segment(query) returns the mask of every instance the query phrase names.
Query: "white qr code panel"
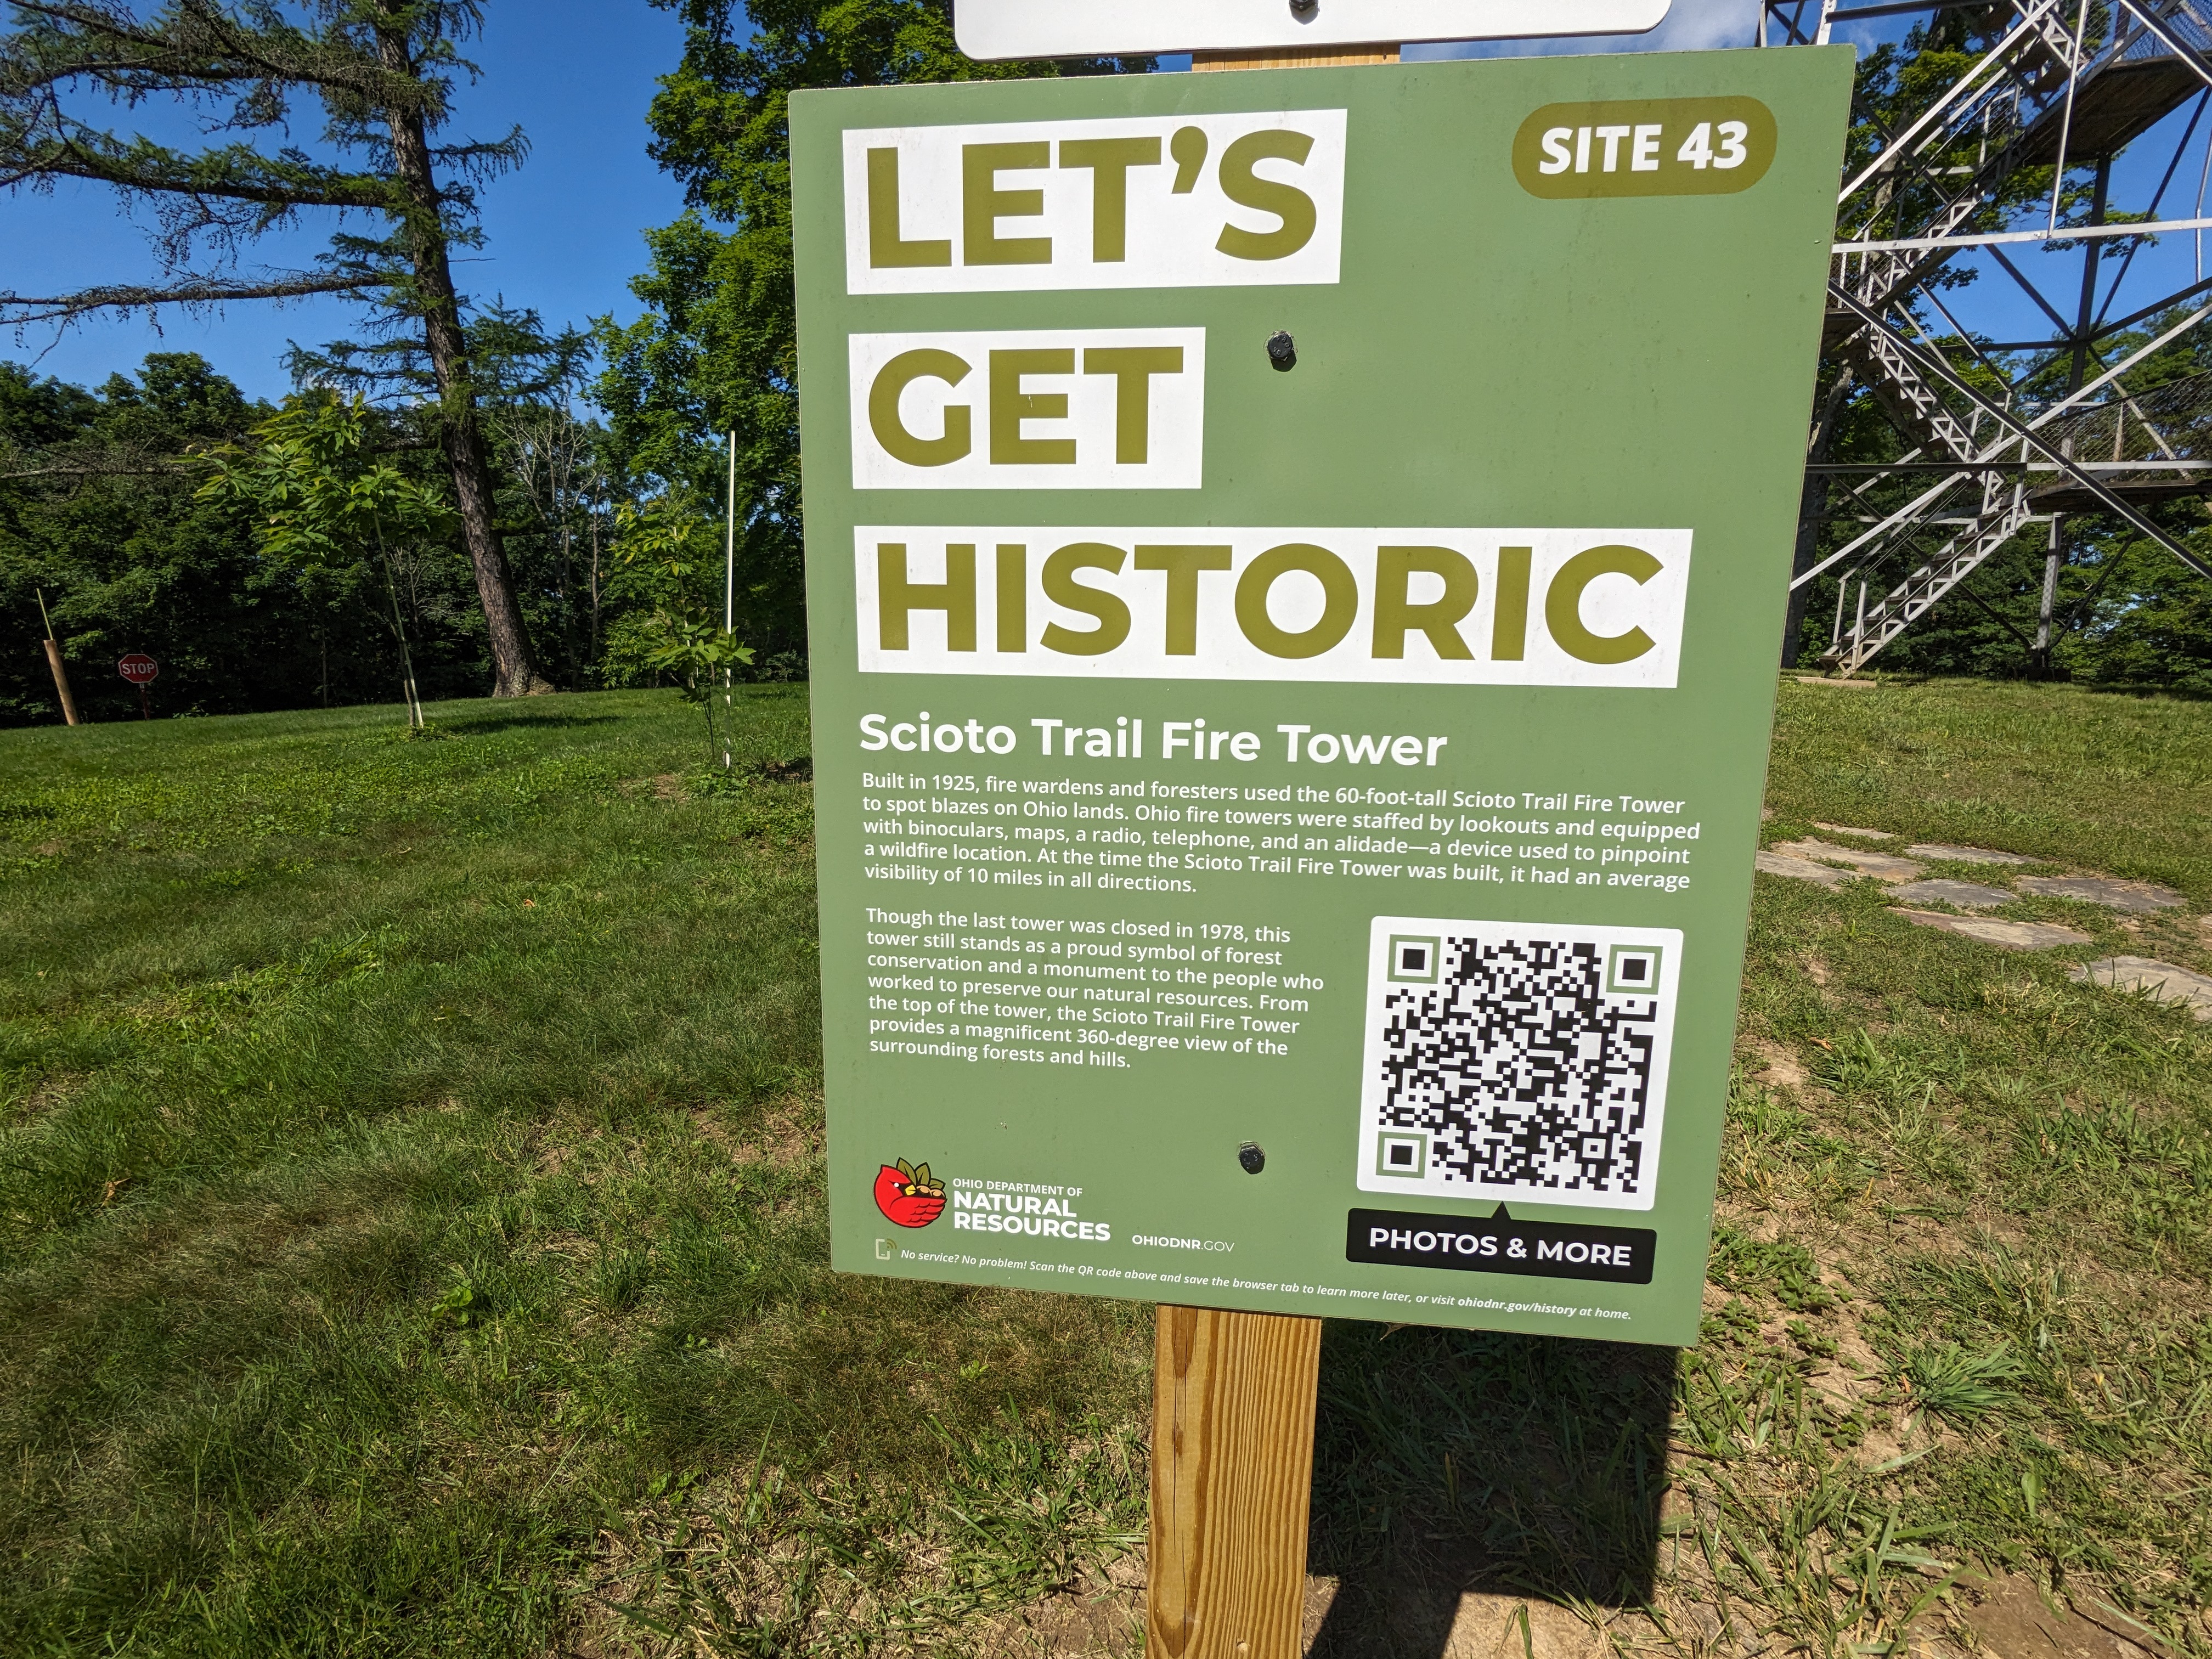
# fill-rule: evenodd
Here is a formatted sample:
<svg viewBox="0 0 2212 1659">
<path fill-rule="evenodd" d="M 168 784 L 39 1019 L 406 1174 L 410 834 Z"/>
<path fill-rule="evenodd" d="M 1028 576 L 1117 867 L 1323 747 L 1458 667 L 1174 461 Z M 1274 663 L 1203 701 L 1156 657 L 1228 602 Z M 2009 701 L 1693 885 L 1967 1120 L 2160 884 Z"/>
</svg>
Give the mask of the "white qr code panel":
<svg viewBox="0 0 2212 1659">
<path fill-rule="evenodd" d="M 1678 930 L 1380 916 L 1371 923 L 1358 1186 L 1370 1192 L 1644 1211 L 1654 1203 L 1682 940 Z"/>
</svg>

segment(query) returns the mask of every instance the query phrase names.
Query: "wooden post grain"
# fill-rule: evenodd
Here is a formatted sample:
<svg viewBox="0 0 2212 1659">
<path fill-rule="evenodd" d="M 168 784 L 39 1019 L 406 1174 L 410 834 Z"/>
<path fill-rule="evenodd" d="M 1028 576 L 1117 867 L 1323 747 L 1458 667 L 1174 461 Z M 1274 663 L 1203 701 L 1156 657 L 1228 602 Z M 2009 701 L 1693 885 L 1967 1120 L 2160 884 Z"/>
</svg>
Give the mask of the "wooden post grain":
<svg viewBox="0 0 2212 1659">
<path fill-rule="evenodd" d="M 1340 66 L 1396 63 L 1401 56 L 1397 46 L 1338 46 L 1304 49 L 1285 48 L 1263 55 L 1224 52 L 1194 52 L 1192 63 L 1194 72 L 1239 70 Z"/>
<path fill-rule="evenodd" d="M 61 648 L 54 635 L 51 617 L 44 601 L 43 590 L 39 588 L 37 594 L 42 621 L 46 629 L 45 651 L 57 688 L 67 726 L 74 726 L 79 724 L 79 718 L 68 678 Z"/>
<path fill-rule="evenodd" d="M 1160 1305 L 1158 1310 L 1147 1609 L 1147 1652 L 1170 1659 L 1298 1659 L 1301 1644 L 1321 1328 L 1320 1319 Z"/>
<path fill-rule="evenodd" d="M 50 637 L 44 642 L 46 654 L 53 677 L 67 726 L 75 726 L 80 723 L 60 647 L 57 641 Z"/>
</svg>

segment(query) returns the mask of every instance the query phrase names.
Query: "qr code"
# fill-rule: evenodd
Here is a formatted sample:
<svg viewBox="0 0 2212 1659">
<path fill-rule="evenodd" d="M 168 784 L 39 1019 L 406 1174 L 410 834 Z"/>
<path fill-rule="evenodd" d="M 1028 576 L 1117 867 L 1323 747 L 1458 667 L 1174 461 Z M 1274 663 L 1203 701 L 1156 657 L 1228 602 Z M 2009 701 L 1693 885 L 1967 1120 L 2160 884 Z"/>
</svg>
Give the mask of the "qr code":
<svg viewBox="0 0 2212 1659">
<path fill-rule="evenodd" d="M 1675 931 L 1382 916 L 1372 922 L 1358 1183 L 1363 1190 L 1632 1209 L 1650 1208 L 1656 1187 L 1682 935 Z"/>
</svg>

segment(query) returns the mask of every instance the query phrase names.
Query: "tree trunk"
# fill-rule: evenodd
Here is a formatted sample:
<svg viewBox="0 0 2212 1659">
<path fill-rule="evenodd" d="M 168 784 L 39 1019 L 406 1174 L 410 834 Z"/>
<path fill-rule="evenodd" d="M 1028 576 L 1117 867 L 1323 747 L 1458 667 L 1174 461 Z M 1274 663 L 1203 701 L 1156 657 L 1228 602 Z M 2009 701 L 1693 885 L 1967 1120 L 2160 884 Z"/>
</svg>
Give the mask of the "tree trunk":
<svg viewBox="0 0 2212 1659">
<path fill-rule="evenodd" d="M 2051 518 L 2048 547 L 2039 599 L 2039 623 L 2031 651 L 2031 670 L 2035 678 L 2051 678 L 2053 673 L 2055 605 L 2059 578 L 2065 555 L 2064 515 L 2055 514 Z M 2070 454 L 2069 440 L 2066 447 Z"/>
<path fill-rule="evenodd" d="M 494 490 L 451 270 L 441 192 L 435 180 L 422 120 L 415 112 L 394 111 L 389 119 L 395 167 L 412 204 L 404 228 L 427 344 L 440 393 L 441 440 L 486 623 L 495 674 L 495 696 L 534 696 L 557 689 L 538 671 L 523 616 L 514 599 L 501 539 L 494 520 Z M 395 74 L 415 75 L 402 0 L 380 0 L 376 32 L 380 59 Z"/>
</svg>

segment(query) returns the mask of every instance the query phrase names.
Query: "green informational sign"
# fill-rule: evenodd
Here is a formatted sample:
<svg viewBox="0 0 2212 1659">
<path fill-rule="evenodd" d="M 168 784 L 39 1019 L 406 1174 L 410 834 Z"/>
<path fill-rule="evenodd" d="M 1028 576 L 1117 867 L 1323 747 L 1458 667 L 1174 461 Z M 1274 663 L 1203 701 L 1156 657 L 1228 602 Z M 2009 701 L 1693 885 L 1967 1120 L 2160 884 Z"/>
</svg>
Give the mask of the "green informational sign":
<svg viewBox="0 0 2212 1659">
<path fill-rule="evenodd" d="M 834 1265 L 844 1271 L 1250 1309 L 1674 1343 L 1695 1340 L 1851 54 L 1841 47 L 1068 80 L 805 93 L 792 103 Z"/>
</svg>

